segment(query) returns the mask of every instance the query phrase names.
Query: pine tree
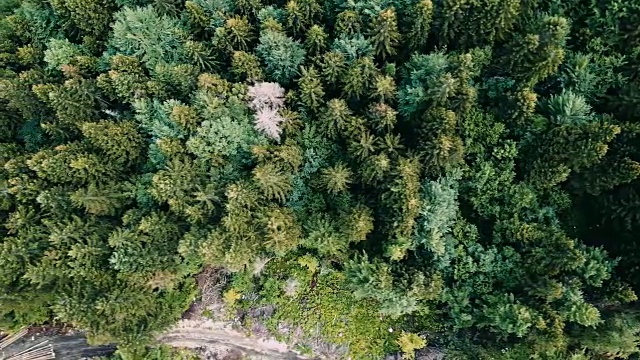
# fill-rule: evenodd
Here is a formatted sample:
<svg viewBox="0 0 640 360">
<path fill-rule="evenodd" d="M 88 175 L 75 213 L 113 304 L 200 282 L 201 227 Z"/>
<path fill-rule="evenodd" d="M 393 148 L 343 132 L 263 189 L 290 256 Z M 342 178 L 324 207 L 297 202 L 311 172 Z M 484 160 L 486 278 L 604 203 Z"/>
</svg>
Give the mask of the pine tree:
<svg viewBox="0 0 640 360">
<path fill-rule="evenodd" d="M 396 85 L 393 77 L 384 75 L 377 75 L 375 81 L 375 88 L 373 92 L 373 97 L 382 102 L 393 100 L 395 97 L 396 89 Z"/>
<path fill-rule="evenodd" d="M 359 133 L 359 138 L 352 137 L 348 145 L 349 154 L 359 160 L 363 160 L 369 158 L 375 152 L 376 148 L 379 143 L 379 139 L 374 135 L 371 134 L 367 129 Z"/>
<path fill-rule="evenodd" d="M 388 191 L 383 195 L 385 200 L 396 212 L 392 227 L 390 230 L 391 241 L 387 244 L 386 255 L 393 260 L 400 260 L 407 256 L 407 251 L 413 246 L 410 240 L 415 230 L 416 224 L 416 220 L 419 214 L 421 204 L 421 200 L 419 195 L 420 187 L 419 180 L 421 169 L 417 158 L 400 158 L 393 172 L 393 179 L 389 186 Z"/>
<path fill-rule="evenodd" d="M 262 80 L 264 76 L 260 66 L 258 58 L 254 55 L 243 51 L 235 51 L 232 56 L 232 72 L 238 76 L 246 77 L 247 80 L 251 81 L 255 81 Z"/>
<path fill-rule="evenodd" d="M 360 58 L 349 66 L 346 71 L 343 81 L 343 89 L 345 97 L 359 99 L 367 91 L 370 86 L 372 86 L 378 71 L 372 59 L 368 57 L 364 58 Z"/>
<path fill-rule="evenodd" d="M 297 247 L 301 240 L 302 234 L 302 230 L 298 224 L 292 210 L 285 208 L 272 208 L 267 210 L 263 220 L 266 234 L 266 239 L 265 244 L 268 249 L 278 255 L 283 255 L 291 251 Z"/>
<path fill-rule="evenodd" d="M 352 36 L 361 33 L 362 23 L 360 17 L 355 11 L 350 10 L 346 10 L 338 14 L 336 22 L 336 29 L 339 34 L 343 34 L 348 36 Z"/>
<path fill-rule="evenodd" d="M 260 165 L 253 170 L 253 177 L 258 187 L 267 198 L 281 201 L 285 200 L 287 195 L 291 190 L 291 178 L 276 166 L 272 164 L 266 163 L 268 164 Z"/>
<path fill-rule="evenodd" d="M 569 28 L 567 19 L 556 16 L 547 16 L 540 19 L 532 25 L 532 29 L 526 35 L 515 37 L 511 42 L 509 46 L 509 53 L 511 54 L 504 59 L 508 59 L 508 66 L 514 76 L 520 79 L 526 84 L 531 86 L 546 78 L 557 71 L 558 67 L 563 61 L 565 54 L 565 43 Z"/>
<path fill-rule="evenodd" d="M 587 170 L 576 174 L 570 178 L 570 184 L 574 191 L 582 192 L 583 191 L 592 195 L 600 195 L 605 191 L 613 189 L 622 184 L 628 183 L 636 179 L 640 176 L 640 164 L 628 158 L 618 159 L 608 159 L 606 156 L 602 161 Z"/>
<path fill-rule="evenodd" d="M 167 202 L 174 211 L 178 213 L 184 212 L 188 206 L 188 201 L 192 194 L 197 191 L 197 185 L 201 182 L 202 170 L 194 163 L 185 158 L 174 158 L 164 169 L 159 171 L 153 176 L 152 183 L 152 187 L 150 190 L 151 195 L 156 199 L 163 202 Z"/>
<path fill-rule="evenodd" d="M 396 48 L 400 40 L 400 35 L 397 28 L 397 19 L 394 9 L 386 9 L 379 13 L 377 18 L 373 22 L 371 26 L 370 33 L 375 51 L 375 54 L 379 56 L 384 60 L 388 56 L 396 54 Z"/>
<path fill-rule="evenodd" d="M 429 165 L 441 167 L 448 169 L 462 162 L 463 154 L 464 153 L 462 139 L 456 134 L 457 118 L 454 112 L 445 110 L 441 108 L 435 108 L 432 111 L 425 113 L 421 125 L 418 129 L 421 140 L 418 147 L 422 152 L 422 154 L 427 160 Z"/>
<path fill-rule="evenodd" d="M 325 81 L 329 84 L 333 85 L 337 84 L 344 74 L 346 65 L 345 57 L 339 52 L 332 51 L 324 54 L 321 59 L 321 64 L 322 76 Z"/>
<path fill-rule="evenodd" d="M 324 133 L 330 138 L 334 138 L 346 129 L 346 124 L 352 115 L 352 113 L 345 101 L 341 99 L 332 99 L 327 102 L 327 109 L 321 113 L 322 128 Z"/>
<path fill-rule="evenodd" d="M 302 104 L 312 110 L 317 110 L 323 103 L 323 97 L 325 93 L 318 73 L 316 69 L 312 67 L 308 70 L 304 68 L 301 69 L 301 76 L 298 81 L 300 88 L 300 96 Z"/>
<path fill-rule="evenodd" d="M 311 26 L 307 32 L 305 43 L 305 46 L 310 54 L 319 54 L 326 48 L 327 44 L 328 36 L 322 27 L 316 24 L 316 25 Z"/>
<path fill-rule="evenodd" d="M 110 45 L 125 55 L 132 55 L 141 59 L 147 66 L 152 67 L 161 62 L 171 63 L 181 60 L 184 56 L 184 49 L 185 35 L 177 21 L 166 16 L 159 15 L 153 7 L 147 7 L 134 9 L 125 8 L 115 14 L 115 21 L 113 25 L 113 35 L 110 41 Z"/>
<path fill-rule="evenodd" d="M 121 163 L 133 163 L 137 161 L 142 152 L 141 149 L 143 140 L 132 122 L 124 122 L 116 123 L 109 121 L 104 121 L 97 123 L 83 123 L 80 130 L 88 141 L 106 154 L 112 162 Z"/>
<path fill-rule="evenodd" d="M 107 73 L 99 75 L 96 82 L 97 87 L 101 89 L 106 95 L 113 99 L 119 99 L 133 102 L 143 94 L 154 93 L 156 89 L 151 82 L 143 70 L 142 65 L 135 57 L 119 55 L 110 58 L 110 62 L 112 70 Z"/>
<path fill-rule="evenodd" d="M 185 6 L 186 14 L 188 18 L 190 23 L 200 31 L 207 29 L 211 21 L 211 20 L 207 15 L 204 9 L 197 2 L 191 1 L 186 1 Z"/>
<path fill-rule="evenodd" d="M 433 4 L 431 0 L 423 0 L 415 4 L 412 12 L 411 25 L 407 38 L 410 47 L 414 50 L 421 50 L 427 43 L 433 17 Z"/>
<path fill-rule="evenodd" d="M 124 183 L 122 184 L 109 184 L 98 186 L 90 184 L 88 188 L 75 191 L 70 197 L 71 201 L 75 206 L 83 208 L 88 214 L 99 215 L 113 215 L 132 201 L 132 192 L 129 184 Z"/>
<path fill-rule="evenodd" d="M 576 126 L 565 125 L 555 128 L 543 136 L 545 145 L 534 150 L 537 155 L 530 156 L 533 160 L 527 177 L 535 186 L 546 187 L 552 186 L 567 179 L 570 171 L 577 171 L 596 164 L 600 161 L 607 151 L 607 144 L 621 130 L 617 126 L 604 123 L 597 123 L 593 122 Z"/>
<path fill-rule="evenodd" d="M 226 20 L 224 27 L 226 40 L 230 43 L 232 48 L 236 50 L 244 51 L 248 49 L 249 44 L 252 38 L 252 29 L 250 24 L 246 18 L 236 16 Z"/>
<path fill-rule="evenodd" d="M 101 100 L 100 94 L 97 90 L 94 81 L 80 78 L 74 78 L 65 81 L 63 85 L 55 86 L 51 86 L 41 85 L 34 88 L 34 92 L 44 101 L 48 103 L 54 110 L 57 116 L 56 123 L 61 126 L 74 128 L 79 126 L 84 121 L 94 118 L 97 114 Z"/>
<path fill-rule="evenodd" d="M 637 353 L 638 337 L 637 338 L 638 330 L 637 316 L 634 312 L 629 313 L 625 313 L 613 315 L 597 326 L 597 336 L 589 331 L 582 330 L 578 332 L 577 337 L 582 345 L 584 344 L 594 356 L 601 356 L 604 358 L 613 356 L 623 358 L 631 355 Z"/>
<path fill-rule="evenodd" d="M 439 39 L 440 43 L 447 43 L 456 37 L 456 35 L 460 36 L 462 25 L 461 20 L 467 18 L 471 6 L 471 2 L 464 0 L 447 0 L 443 2 L 442 16 L 438 20 L 438 25 Z"/>
<path fill-rule="evenodd" d="M 210 48 L 207 47 L 204 43 L 190 40 L 187 40 L 184 45 L 185 49 L 186 56 L 191 59 L 192 64 L 197 65 L 201 71 L 207 71 L 212 69 L 215 67 L 216 63 L 215 59 Z"/>
<path fill-rule="evenodd" d="M 243 16 L 250 17 L 255 17 L 263 6 L 259 0 L 234 0 L 235 7 Z"/>
<path fill-rule="evenodd" d="M 308 19 L 306 17 L 299 3 L 295 0 L 291 0 L 287 2 L 285 9 L 286 11 L 286 23 L 288 27 L 294 35 L 302 32 L 306 27 Z"/>
<path fill-rule="evenodd" d="M 265 70 L 267 77 L 281 84 L 288 84 L 298 72 L 298 68 L 302 63 L 306 54 L 305 51 L 299 43 L 279 32 L 269 30 L 261 32 L 259 43 L 256 48 L 256 52 L 266 66 Z"/>
<path fill-rule="evenodd" d="M 187 105 L 177 104 L 171 109 L 170 119 L 179 125 L 184 129 L 188 131 L 192 131 L 195 130 L 201 121 L 198 116 L 197 111 L 192 107 Z"/>
<path fill-rule="evenodd" d="M 396 124 L 397 120 L 397 111 L 390 106 L 382 102 L 371 105 L 368 112 L 370 118 L 374 123 L 373 128 L 379 133 L 387 133 L 391 131 Z"/>
<path fill-rule="evenodd" d="M 90 35 L 104 36 L 109 27 L 111 20 L 111 16 L 115 10 L 114 5 L 110 2 L 103 0 L 82 1 L 74 0 L 52 0 L 50 2 L 55 12 L 62 17 L 68 17 L 76 27 L 80 29 L 86 34 Z"/>
<path fill-rule="evenodd" d="M 322 181 L 325 187 L 329 193 L 336 194 L 343 191 L 346 191 L 351 180 L 352 175 L 350 170 L 343 164 L 337 164 L 337 165 L 327 168 L 322 171 Z"/>
</svg>

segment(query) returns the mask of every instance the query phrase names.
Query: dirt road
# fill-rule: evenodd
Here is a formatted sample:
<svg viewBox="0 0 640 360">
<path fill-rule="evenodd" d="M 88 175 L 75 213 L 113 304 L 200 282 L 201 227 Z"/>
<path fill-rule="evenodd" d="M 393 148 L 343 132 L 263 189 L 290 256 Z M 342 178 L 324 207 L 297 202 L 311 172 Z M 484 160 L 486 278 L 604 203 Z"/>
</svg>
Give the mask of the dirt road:
<svg viewBox="0 0 640 360">
<path fill-rule="evenodd" d="M 301 360 L 308 359 L 289 350 L 285 344 L 270 340 L 263 340 L 249 337 L 245 334 L 232 329 L 228 323 L 208 320 L 182 320 L 172 329 L 158 337 L 158 342 L 176 347 L 195 349 L 206 359 L 237 359 L 244 355 L 247 359 L 262 360 Z M 32 346 L 46 341 L 52 345 L 57 359 L 74 360 L 100 356 L 107 356 L 115 352 L 115 346 L 111 345 L 99 346 L 88 345 L 86 339 L 81 332 L 70 334 L 29 334 L 0 353 L 0 360 L 27 349 Z"/>
<path fill-rule="evenodd" d="M 158 338 L 159 342 L 176 347 L 198 349 L 204 349 L 210 354 L 215 354 L 220 358 L 224 358 L 225 354 L 241 353 L 251 359 L 262 360 L 298 360 L 309 359 L 290 351 L 286 345 L 277 341 L 252 338 L 231 328 L 228 323 L 203 320 L 182 320 L 172 329 Z"/>
</svg>

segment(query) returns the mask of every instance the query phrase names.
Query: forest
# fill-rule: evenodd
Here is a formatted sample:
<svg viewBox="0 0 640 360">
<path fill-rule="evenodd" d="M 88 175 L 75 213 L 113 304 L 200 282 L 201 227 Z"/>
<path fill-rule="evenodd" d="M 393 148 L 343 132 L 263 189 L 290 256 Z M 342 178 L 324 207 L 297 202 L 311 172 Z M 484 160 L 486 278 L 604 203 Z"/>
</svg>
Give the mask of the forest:
<svg viewBox="0 0 640 360">
<path fill-rule="evenodd" d="M 223 298 L 230 309 L 240 312 L 269 307 L 273 313 L 261 324 L 269 334 L 290 323 L 304 336 L 320 336 L 333 346 L 333 359 L 378 359 L 400 350 L 408 360 L 426 346 L 443 350 L 447 359 L 564 360 L 639 359 L 640 348 L 640 237 L 640 107 L 640 0 L 1 0 L 0 13 L 0 330 L 12 331 L 26 325 L 62 323 L 87 332 L 94 343 L 119 343 L 122 359 L 142 359 L 145 345 L 159 332 L 173 325 L 200 295 L 195 277 L 205 269 L 219 269 L 229 276 Z"/>
</svg>

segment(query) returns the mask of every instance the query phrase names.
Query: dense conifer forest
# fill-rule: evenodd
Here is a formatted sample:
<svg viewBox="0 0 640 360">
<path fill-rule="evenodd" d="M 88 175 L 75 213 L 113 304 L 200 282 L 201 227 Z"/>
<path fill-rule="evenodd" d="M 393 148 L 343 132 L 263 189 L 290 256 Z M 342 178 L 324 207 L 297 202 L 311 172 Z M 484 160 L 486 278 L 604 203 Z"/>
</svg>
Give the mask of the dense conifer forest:
<svg viewBox="0 0 640 360">
<path fill-rule="evenodd" d="M 269 306 L 274 311 L 264 325 L 274 334 L 285 323 L 296 327 L 303 335 L 321 335 L 342 359 L 379 359 L 398 350 L 411 360 L 415 350 L 429 345 L 446 353 L 446 359 L 567 360 L 638 358 L 640 330 L 636 293 L 640 292 L 640 117 L 640 0 L 1 0 L 0 13 L 0 329 L 11 330 L 30 324 L 64 323 L 88 331 L 93 342 L 118 342 L 125 358 L 136 359 L 152 336 L 175 323 L 199 294 L 194 276 L 209 267 L 229 273 L 224 298 L 229 308 L 241 311 Z"/>
</svg>

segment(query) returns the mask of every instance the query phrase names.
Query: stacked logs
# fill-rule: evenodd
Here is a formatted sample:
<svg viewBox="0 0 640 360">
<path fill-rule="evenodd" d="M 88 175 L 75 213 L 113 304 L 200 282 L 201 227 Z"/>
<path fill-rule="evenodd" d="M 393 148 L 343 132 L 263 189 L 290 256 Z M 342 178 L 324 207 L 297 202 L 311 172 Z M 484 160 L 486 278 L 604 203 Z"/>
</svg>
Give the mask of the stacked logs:
<svg viewBox="0 0 640 360">
<path fill-rule="evenodd" d="M 55 354 L 52 345 L 48 344 L 48 340 L 39 343 L 27 349 L 17 353 L 9 355 L 4 355 L 4 349 L 5 349 L 19 340 L 28 333 L 28 329 L 22 329 L 16 333 L 0 339 L 0 360 L 51 360 L 55 359 Z"/>
</svg>

